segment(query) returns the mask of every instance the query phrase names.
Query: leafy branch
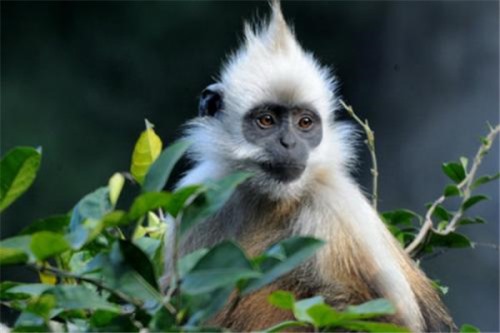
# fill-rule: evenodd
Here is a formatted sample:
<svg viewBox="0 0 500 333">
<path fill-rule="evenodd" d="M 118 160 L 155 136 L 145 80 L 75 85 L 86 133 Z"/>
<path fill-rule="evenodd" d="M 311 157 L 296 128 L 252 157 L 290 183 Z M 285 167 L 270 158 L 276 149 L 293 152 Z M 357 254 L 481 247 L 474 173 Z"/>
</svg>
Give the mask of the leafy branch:
<svg viewBox="0 0 500 333">
<path fill-rule="evenodd" d="M 115 173 L 106 185 L 84 196 L 74 207 L 71 213 L 49 217 L 35 222 L 18 235 L 0 241 L 0 267 L 11 265 L 23 265 L 38 272 L 41 283 L 25 283 L 6 281 L 0 282 L 0 302 L 20 313 L 13 327 L 15 331 L 48 331 L 55 321 L 61 326 L 54 331 L 134 331 L 138 329 L 145 332 L 198 330 L 207 331 L 201 326 L 227 306 L 230 312 L 238 305 L 239 299 L 264 287 L 292 270 L 313 255 L 324 242 L 308 237 L 293 237 L 281 241 L 253 259 L 237 244 L 227 241 L 180 256 L 179 243 L 192 227 L 220 211 L 237 187 L 251 175 L 247 173 L 237 173 L 203 184 L 186 186 L 171 192 L 163 190 L 175 164 L 191 144 L 181 140 L 162 150 L 161 140 L 148 122 L 136 143 L 129 172 L 134 181 L 127 182 L 123 173 Z M 0 163 L 2 189 L 0 197 L 1 208 L 5 208 L 27 189 L 36 175 L 41 153 L 35 149 L 22 147 L 12 150 Z M 165 296 L 158 283 L 160 277 L 165 275 L 165 261 L 170 261 L 170 287 Z M 165 235 L 172 232 L 173 257 L 164 258 Z M 121 193 L 136 194 L 131 202 L 123 202 Z M 55 261 L 58 266 L 49 266 L 48 261 Z"/>
<path fill-rule="evenodd" d="M 49 273 L 58 277 L 62 279 L 72 279 L 77 282 L 84 282 L 89 283 L 97 287 L 98 289 L 105 290 L 116 297 L 129 304 L 131 304 L 137 307 L 141 307 L 143 303 L 125 294 L 114 288 L 106 286 L 101 280 L 96 279 L 84 276 L 61 270 L 51 266 L 46 265 L 34 264 L 27 264 L 28 267 L 37 271 L 40 273 Z"/>
<path fill-rule="evenodd" d="M 15 331 L 47 331 L 56 323 L 61 326 L 52 331 L 129 331 L 138 329 L 144 332 L 165 331 L 207 331 L 203 325 L 223 309 L 229 317 L 241 299 L 275 281 L 311 257 L 324 242 L 308 237 L 292 237 L 281 241 L 255 257 L 251 257 L 236 243 L 227 241 L 180 256 L 179 243 L 189 230 L 221 209 L 238 186 L 251 175 L 244 173 L 236 173 L 218 180 L 184 187 L 171 192 L 163 190 L 175 164 L 189 146 L 189 142 L 179 141 L 162 150 L 161 140 L 148 122 L 135 147 L 129 174 L 133 181 L 126 182 L 126 173 L 115 173 L 106 185 L 84 196 L 74 207 L 71 213 L 49 217 L 35 222 L 15 236 L 0 241 L 0 266 L 22 265 L 38 271 L 41 283 L 22 283 L 4 280 L 0 284 L 0 303 L 20 312 L 14 327 Z M 442 169 L 457 184 L 447 186 L 442 197 L 429 208 L 424 231 L 414 228 L 413 221 L 419 215 L 407 210 L 398 210 L 381 214 L 388 227 L 404 245 L 416 240 L 415 235 L 425 233 L 415 247 L 433 251 L 433 246 L 456 247 L 471 247 L 465 236 L 452 232 L 463 223 L 484 223 L 480 218 L 469 220 L 462 217 L 465 210 L 486 197 L 471 194 L 471 190 L 500 176 L 475 177 L 478 167 L 500 130 L 496 126 L 484 140 L 469 170 L 465 157 L 458 163 L 446 163 Z M 377 321 L 395 310 L 385 300 L 375 300 L 339 311 L 327 304 L 321 296 L 298 300 L 285 291 L 278 291 L 268 298 L 272 305 L 291 312 L 296 319 L 279 323 L 266 332 L 275 332 L 295 327 L 326 331 L 339 328 L 367 332 L 408 331 L 401 327 Z M 28 147 L 11 150 L 0 162 L 1 179 L 0 212 L 28 189 L 36 175 L 42 152 Z M 353 109 L 342 102 L 347 111 L 364 129 L 367 137 L 366 142 L 372 156 L 373 206 L 377 206 L 378 173 L 373 132 L 367 122 L 355 115 Z M 451 195 L 463 196 L 461 208 L 455 215 L 445 210 L 440 204 Z M 164 262 L 170 259 L 170 287 L 165 296 L 158 283 L 159 277 L 165 275 Z M 172 258 L 164 258 L 165 232 L 172 232 Z M 137 193 L 131 203 L 124 202 L 120 193 Z M 431 216 L 439 216 L 442 220 L 435 229 L 432 223 Z M 52 259 L 58 266 L 47 265 Z"/>
<path fill-rule="evenodd" d="M 372 205 L 376 211 L 377 210 L 378 194 L 378 176 L 379 176 L 377 160 L 375 146 L 375 138 L 373 130 L 370 127 L 367 119 L 361 120 L 356 114 L 351 106 L 346 104 L 344 101 L 340 100 L 340 102 L 343 107 L 348 113 L 363 129 L 365 133 L 366 137 L 365 143 L 367 146 L 370 153 L 372 164 L 372 168 L 370 169 L 372 177 Z"/>
<path fill-rule="evenodd" d="M 500 124 L 493 128 L 491 126 L 490 131 L 486 137 L 482 139 L 482 143 L 477 152 L 474 158 L 473 163 L 468 171 L 465 171 L 465 176 L 458 184 L 447 187 L 444 194 L 434 201 L 425 214 L 425 220 L 420 230 L 414 239 L 405 249 L 406 253 L 414 254 L 417 249 L 422 246 L 431 231 L 439 235 L 445 236 L 455 231 L 459 224 L 460 220 L 463 216 L 466 209 L 476 202 L 482 200 L 482 196 L 471 197 L 471 191 L 477 186 L 496 177 L 489 177 L 476 179 L 476 175 L 478 168 L 484 157 L 491 148 L 492 144 L 500 131 Z M 450 196 L 456 194 L 462 194 L 461 206 L 452 216 L 445 228 L 435 228 L 432 218 L 437 208 Z M 448 169 L 445 164 L 445 172 L 449 170 L 447 173 L 453 176 L 452 172 L 458 170 L 452 166 Z M 466 169 L 467 165 L 466 160 L 462 159 L 462 168 Z"/>
</svg>

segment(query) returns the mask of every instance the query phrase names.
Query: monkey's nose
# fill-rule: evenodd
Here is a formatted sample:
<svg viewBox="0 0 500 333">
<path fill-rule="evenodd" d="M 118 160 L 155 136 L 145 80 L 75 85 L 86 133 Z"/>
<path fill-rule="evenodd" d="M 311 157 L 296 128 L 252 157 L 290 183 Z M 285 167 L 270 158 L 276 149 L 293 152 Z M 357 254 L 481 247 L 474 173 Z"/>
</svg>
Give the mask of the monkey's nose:
<svg viewBox="0 0 500 333">
<path fill-rule="evenodd" d="M 291 149 L 295 147 L 296 143 L 296 140 L 290 135 L 285 135 L 280 138 L 280 142 L 283 147 L 287 149 Z"/>
</svg>

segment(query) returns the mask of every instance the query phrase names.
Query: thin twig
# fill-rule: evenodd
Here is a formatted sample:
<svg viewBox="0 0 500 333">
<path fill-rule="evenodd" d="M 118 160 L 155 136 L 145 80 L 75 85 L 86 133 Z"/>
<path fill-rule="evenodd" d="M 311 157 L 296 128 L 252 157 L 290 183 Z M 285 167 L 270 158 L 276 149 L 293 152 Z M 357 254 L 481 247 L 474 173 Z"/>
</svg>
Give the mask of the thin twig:
<svg viewBox="0 0 500 333">
<path fill-rule="evenodd" d="M 86 277 L 61 270 L 53 267 L 40 265 L 36 264 L 29 264 L 28 266 L 32 268 L 41 273 L 48 272 L 61 278 L 66 279 L 73 279 L 79 282 L 86 282 L 94 285 L 99 288 L 107 291 L 126 302 L 131 304 L 137 307 L 141 307 L 142 303 L 115 289 L 107 286 L 99 280 L 92 278 Z"/>
<path fill-rule="evenodd" d="M 240 290 L 237 290 L 235 295 L 231 302 L 225 315 L 224 314 L 224 318 L 223 322 L 228 322 L 229 318 L 231 318 L 232 314 L 239 304 L 241 300 L 241 295 L 239 291 Z"/>
<path fill-rule="evenodd" d="M 92 278 L 81 276 L 49 266 L 36 264 L 27 265 L 39 272 L 48 272 L 59 277 L 63 279 L 72 279 L 78 282 L 86 282 L 91 284 L 95 286 L 100 289 L 105 290 L 127 303 L 131 304 L 139 308 L 143 306 L 142 302 L 134 299 L 116 289 L 109 287 L 104 284 L 99 280 Z M 164 303 L 165 307 L 170 313 L 175 314 L 176 312 L 172 305 L 168 303 Z"/>
<path fill-rule="evenodd" d="M 185 201 L 183 205 L 183 209 L 176 214 L 174 221 L 174 227 L 172 231 L 174 236 L 173 242 L 173 246 L 172 255 L 170 259 L 172 263 L 172 274 L 170 277 L 170 284 L 169 288 L 165 297 L 165 302 L 169 303 L 174 293 L 177 289 L 180 282 L 180 278 L 178 266 L 178 262 L 180 255 L 180 239 L 181 237 L 180 230 L 182 219 L 184 209 L 191 204 L 202 191 L 200 188 Z M 159 214 L 160 218 L 163 222 L 167 223 L 166 217 L 163 211 L 160 209 Z M 180 293 L 177 293 L 177 298 L 178 302 L 177 307 L 180 307 Z"/>
<path fill-rule="evenodd" d="M 495 250 L 500 251 L 500 245 L 498 244 L 490 243 L 476 242 L 472 242 L 473 247 L 482 247 L 489 248 Z"/>
<path fill-rule="evenodd" d="M 173 295 L 177 290 L 180 280 L 178 265 L 179 255 L 179 249 L 180 227 L 182 216 L 182 212 L 179 212 L 174 221 L 174 230 L 172 230 L 174 236 L 173 243 L 172 258 L 170 258 L 172 265 L 172 274 L 170 278 L 170 284 L 166 297 L 165 295 L 166 302 L 170 302 L 170 300 Z M 180 293 L 177 293 L 178 297 L 178 301 L 180 301 Z M 177 307 L 181 306 L 178 302 Z"/>
<path fill-rule="evenodd" d="M 371 156 L 372 164 L 372 168 L 370 169 L 372 177 L 372 205 L 376 211 L 377 210 L 378 194 L 378 178 L 379 174 L 378 169 L 375 146 L 375 138 L 373 130 L 369 126 L 368 120 L 361 120 L 355 113 L 352 106 L 346 104 L 344 101 L 340 100 L 341 104 L 348 113 L 363 129 L 365 133 L 366 137 L 365 143 L 367 146 Z"/>
<path fill-rule="evenodd" d="M 439 230 L 435 228 L 432 220 L 432 216 L 436 208 L 445 201 L 446 197 L 442 195 L 430 206 L 425 215 L 425 219 L 421 229 L 415 238 L 405 249 L 406 252 L 413 255 L 417 248 L 423 244 L 430 230 L 437 234 L 447 235 L 457 229 L 460 220 L 464 213 L 462 204 L 470 198 L 472 186 L 473 185 L 478 168 L 487 152 L 490 150 L 492 144 L 496 137 L 500 132 L 500 125 L 498 125 L 494 128 L 490 128 L 490 131 L 483 141 L 476 154 L 472 165 L 466 176 L 457 186 L 458 190 L 463 193 L 462 202 L 459 210 L 453 214 L 450 222 L 444 230 Z"/>
</svg>

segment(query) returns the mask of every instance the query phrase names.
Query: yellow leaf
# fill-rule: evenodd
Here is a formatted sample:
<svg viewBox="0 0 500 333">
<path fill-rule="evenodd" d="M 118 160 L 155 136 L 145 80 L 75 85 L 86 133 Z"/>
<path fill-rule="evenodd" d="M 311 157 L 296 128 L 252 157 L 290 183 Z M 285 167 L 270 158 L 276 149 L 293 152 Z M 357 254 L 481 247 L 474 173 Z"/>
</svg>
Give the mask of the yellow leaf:
<svg viewBox="0 0 500 333">
<path fill-rule="evenodd" d="M 155 227 L 159 226 L 161 222 L 159 218 L 156 214 L 152 212 L 148 212 L 148 227 Z"/>
<path fill-rule="evenodd" d="M 39 277 L 41 282 L 45 284 L 55 285 L 57 282 L 57 277 L 54 275 L 50 273 L 43 272 L 39 272 Z M 44 266 L 48 266 L 48 265 L 45 261 Z"/>
<path fill-rule="evenodd" d="M 153 125 L 146 120 L 146 130 L 142 132 L 136 143 L 133 153 L 130 171 L 131 173 L 138 183 L 142 184 L 147 173 L 150 167 L 160 154 L 162 149 L 162 142 L 153 129 Z"/>
<path fill-rule="evenodd" d="M 125 180 L 124 176 L 120 173 L 116 173 L 109 179 L 108 183 L 109 193 L 110 200 L 112 205 L 115 206 L 117 201 L 119 197 L 124 184 Z"/>
<path fill-rule="evenodd" d="M 138 225 L 133 234 L 132 239 L 135 240 L 140 238 L 146 235 L 146 227 L 145 229 L 142 225 Z"/>
<path fill-rule="evenodd" d="M 151 238 L 158 239 L 162 239 L 166 229 L 166 224 L 165 222 L 160 220 L 160 219 L 156 214 L 152 212 L 148 212 L 148 233 Z"/>
</svg>

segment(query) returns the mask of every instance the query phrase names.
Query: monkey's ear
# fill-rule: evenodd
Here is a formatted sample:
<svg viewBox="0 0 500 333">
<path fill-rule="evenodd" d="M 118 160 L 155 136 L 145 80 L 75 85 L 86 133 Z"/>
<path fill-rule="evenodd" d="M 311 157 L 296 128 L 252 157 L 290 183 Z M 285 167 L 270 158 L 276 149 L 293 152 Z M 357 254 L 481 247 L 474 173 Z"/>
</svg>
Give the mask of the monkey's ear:
<svg viewBox="0 0 500 333">
<path fill-rule="evenodd" d="M 202 91 L 199 102 L 199 116 L 214 116 L 218 111 L 222 109 L 223 105 L 223 96 L 222 85 L 219 83 L 209 85 L 209 86 Z"/>
</svg>

